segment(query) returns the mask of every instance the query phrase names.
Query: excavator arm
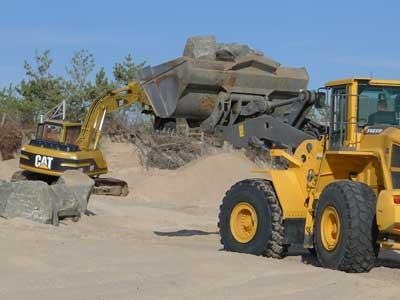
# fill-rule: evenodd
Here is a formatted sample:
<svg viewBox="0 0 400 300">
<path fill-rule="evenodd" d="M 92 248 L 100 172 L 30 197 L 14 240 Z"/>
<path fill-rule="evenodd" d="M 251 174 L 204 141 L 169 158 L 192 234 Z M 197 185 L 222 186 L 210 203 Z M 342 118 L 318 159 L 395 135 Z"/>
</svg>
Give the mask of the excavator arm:
<svg viewBox="0 0 400 300">
<path fill-rule="evenodd" d="M 81 149 L 90 150 L 96 150 L 99 142 L 104 121 L 106 114 L 129 106 L 135 103 L 139 103 L 143 106 L 149 106 L 152 112 L 152 106 L 143 90 L 138 82 L 134 81 L 128 84 L 124 87 L 110 91 L 105 95 L 92 103 L 88 111 L 79 136 L 76 143 Z"/>
</svg>

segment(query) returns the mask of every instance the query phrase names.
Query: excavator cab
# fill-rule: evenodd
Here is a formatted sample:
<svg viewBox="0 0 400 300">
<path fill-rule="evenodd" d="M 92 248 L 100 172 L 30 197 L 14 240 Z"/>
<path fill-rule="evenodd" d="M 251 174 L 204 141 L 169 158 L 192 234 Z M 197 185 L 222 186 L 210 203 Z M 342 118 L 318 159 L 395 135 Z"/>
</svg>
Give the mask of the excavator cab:
<svg viewBox="0 0 400 300">
<path fill-rule="evenodd" d="M 35 140 L 40 141 L 58 143 L 68 145 L 74 145 L 76 141 L 79 136 L 81 129 L 81 123 L 75 122 L 62 121 L 54 120 L 44 121 L 43 123 L 39 123 L 36 131 Z"/>
</svg>

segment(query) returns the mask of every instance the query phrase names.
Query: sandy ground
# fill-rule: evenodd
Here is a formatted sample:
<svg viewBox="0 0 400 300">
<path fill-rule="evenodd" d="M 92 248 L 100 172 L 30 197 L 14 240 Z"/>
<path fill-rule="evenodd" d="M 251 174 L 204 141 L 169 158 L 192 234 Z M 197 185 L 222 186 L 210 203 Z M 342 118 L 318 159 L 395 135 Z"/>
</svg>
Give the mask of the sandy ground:
<svg viewBox="0 0 400 300">
<path fill-rule="evenodd" d="M 250 171 L 253 166 L 239 153 L 223 153 L 201 159 L 175 171 L 143 170 L 132 147 L 125 144 L 106 144 L 105 148 L 110 164 L 111 174 L 129 181 L 131 193 L 127 198 L 92 196 L 89 208 L 96 216 L 85 217 L 77 223 L 67 221 L 57 227 L 32 223 L 23 219 L 6 220 L 0 219 L 0 299 L 179 299 L 377 299 L 397 299 L 400 292 L 400 254 L 383 250 L 375 269 L 366 274 L 349 274 L 318 268 L 306 251 L 291 252 L 290 256 L 282 260 L 278 260 L 221 251 L 216 224 L 219 203 L 225 191 L 238 180 L 254 176 Z M 0 179 L 8 179 L 17 167 L 17 160 L 0 162 Z"/>
</svg>

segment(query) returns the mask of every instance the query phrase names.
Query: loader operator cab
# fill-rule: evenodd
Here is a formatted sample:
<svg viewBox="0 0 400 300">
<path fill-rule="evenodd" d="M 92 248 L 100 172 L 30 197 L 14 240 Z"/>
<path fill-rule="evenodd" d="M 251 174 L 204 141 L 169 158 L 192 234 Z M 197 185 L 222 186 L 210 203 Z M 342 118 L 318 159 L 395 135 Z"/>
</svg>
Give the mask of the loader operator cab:
<svg viewBox="0 0 400 300">
<path fill-rule="evenodd" d="M 328 89 L 329 100 L 331 107 L 330 133 L 329 136 L 331 150 L 347 149 L 356 148 L 361 134 L 370 128 L 396 126 L 400 126 L 400 81 L 388 80 L 378 80 L 367 78 L 350 78 L 352 79 L 337 80 L 329 82 L 324 86 Z"/>
<path fill-rule="evenodd" d="M 35 143 L 50 143 L 62 145 L 74 145 L 80 133 L 81 129 L 81 123 L 65 121 L 50 120 L 52 121 L 47 121 L 38 124 L 36 132 Z"/>
</svg>

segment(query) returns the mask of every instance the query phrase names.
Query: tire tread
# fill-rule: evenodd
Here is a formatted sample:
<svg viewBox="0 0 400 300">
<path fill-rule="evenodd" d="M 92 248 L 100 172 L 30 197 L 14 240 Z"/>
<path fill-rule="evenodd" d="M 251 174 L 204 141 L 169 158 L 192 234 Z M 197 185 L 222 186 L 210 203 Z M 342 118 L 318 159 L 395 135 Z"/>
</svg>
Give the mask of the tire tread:
<svg viewBox="0 0 400 300">
<path fill-rule="evenodd" d="M 230 190 L 226 194 L 220 206 L 219 220 L 223 219 L 221 214 L 225 214 L 224 208 L 229 200 L 229 195 L 235 192 L 235 190 L 244 186 L 250 186 L 262 192 L 271 212 L 271 227 L 272 231 L 271 238 L 265 245 L 262 255 L 268 257 L 277 258 L 279 259 L 285 257 L 287 253 L 287 247 L 283 244 L 284 238 L 283 213 L 271 182 L 263 179 L 248 179 L 239 182 L 232 186 Z M 225 251 L 230 251 L 229 246 L 225 242 L 222 235 L 220 241 Z M 218 227 L 221 228 L 220 223 L 218 223 Z"/>
<path fill-rule="evenodd" d="M 345 229 L 347 241 L 345 244 L 344 254 L 336 269 L 351 273 L 355 273 L 368 272 L 373 268 L 379 249 L 375 242 L 376 238 L 371 229 L 371 220 L 375 220 L 376 197 L 370 188 L 365 184 L 348 180 L 341 180 L 326 187 L 333 188 L 339 193 L 344 201 L 346 208 L 345 212 L 348 225 Z M 317 255 L 319 255 L 317 250 Z M 317 209 L 318 211 L 318 202 Z"/>
</svg>

